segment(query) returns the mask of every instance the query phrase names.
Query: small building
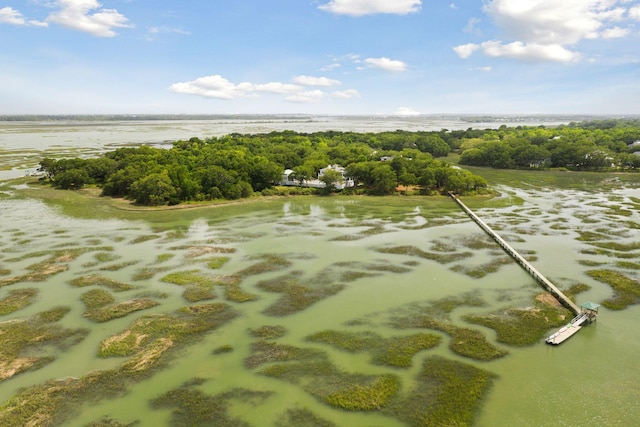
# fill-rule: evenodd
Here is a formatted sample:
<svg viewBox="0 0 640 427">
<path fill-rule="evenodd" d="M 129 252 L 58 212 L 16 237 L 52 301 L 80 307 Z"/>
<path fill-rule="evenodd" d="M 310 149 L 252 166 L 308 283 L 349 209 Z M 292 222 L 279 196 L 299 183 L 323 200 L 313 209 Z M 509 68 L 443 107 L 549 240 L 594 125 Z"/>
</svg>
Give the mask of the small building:
<svg viewBox="0 0 640 427">
<path fill-rule="evenodd" d="M 586 302 L 580 306 L 581 309 L 581 313 L 586 314 L 587 314 L 589 323 L 590 323 L 596 320 L 598 314 L 598 310 L 600 306 L 601 305 L 596 303 L 590 302 Z"/>
</svg>

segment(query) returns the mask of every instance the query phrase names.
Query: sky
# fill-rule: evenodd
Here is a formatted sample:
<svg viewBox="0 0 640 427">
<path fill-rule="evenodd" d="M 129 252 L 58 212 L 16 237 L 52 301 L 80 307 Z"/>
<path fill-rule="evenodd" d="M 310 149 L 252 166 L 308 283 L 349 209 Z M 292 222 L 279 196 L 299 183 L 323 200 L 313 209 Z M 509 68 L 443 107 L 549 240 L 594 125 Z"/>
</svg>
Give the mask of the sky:
<svg viewBox="0 0 640 427">
<path fill-rule="evenodd" d="M 107 0 L 0 0 L 0 114 L 295 114 L 362 115 L 477 114 L 640 114 L 640 0 Z"/>
</svg>

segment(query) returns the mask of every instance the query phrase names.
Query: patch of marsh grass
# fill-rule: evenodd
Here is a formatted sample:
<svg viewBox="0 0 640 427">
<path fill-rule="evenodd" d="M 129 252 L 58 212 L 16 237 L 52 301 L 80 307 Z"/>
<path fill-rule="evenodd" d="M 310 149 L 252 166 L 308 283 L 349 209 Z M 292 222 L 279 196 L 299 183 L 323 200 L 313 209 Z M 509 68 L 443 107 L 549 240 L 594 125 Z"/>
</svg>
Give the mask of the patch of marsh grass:
<svg viewBox="0 0 640 427">
<path fill-rule="evenodd" d="M 608 270 L 591 270 L 586 273 L 593 278 L 601 282 L 609 285 L 614 291 L 614 296 L 602 302 L 602 305 L 611 310 L 622 310 L 631 305 L 640 304 L 640 282 L 616 271 Z"/>
<path fill-rule="evenodd" d="M 125 283 L 116 281 L 102 276 L 94 275 L 87 275 L 85 276 L 79 277 L 70 281 L 70 284 L 75 287 L 101 286 L 102 287 L 107 288 L 116 292 L 121 292 L 131 290 L 136 288 L 135 286 Z"/>
<path fill-rule="evenodd" d="M 38 292 L 37 289 L 31 288 L 24 289 L 18 289 L 10 291 L 6 297 L 0 300 L 0 316 L 8 315 L 30 305 L 35 301 Z"/>
</svg>

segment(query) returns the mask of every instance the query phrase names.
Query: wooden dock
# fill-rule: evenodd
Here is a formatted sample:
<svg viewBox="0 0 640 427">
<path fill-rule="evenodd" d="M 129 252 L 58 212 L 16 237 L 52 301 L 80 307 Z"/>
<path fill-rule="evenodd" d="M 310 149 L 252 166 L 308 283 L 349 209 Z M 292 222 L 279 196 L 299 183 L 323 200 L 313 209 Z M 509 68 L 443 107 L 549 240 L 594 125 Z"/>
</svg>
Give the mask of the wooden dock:
<svg viewBox="0 0 640 427">
<path fill-rule="evenodd" d="M 565 307 L 573 312 L 577 317 L 582 313 L 581 309 L 565 295 L 543 275 L 538 271 L 525 259 L 472 211 L 453 193 L 449 192 L 451 197 L 465 212 L 477 224 L 497 243 L 502 247 L 504 251 L 508 254 L 528 273 L 544 288 L 549 292 Z M 578 330 L 575 330 L 570 336 Z"/>
</svg>

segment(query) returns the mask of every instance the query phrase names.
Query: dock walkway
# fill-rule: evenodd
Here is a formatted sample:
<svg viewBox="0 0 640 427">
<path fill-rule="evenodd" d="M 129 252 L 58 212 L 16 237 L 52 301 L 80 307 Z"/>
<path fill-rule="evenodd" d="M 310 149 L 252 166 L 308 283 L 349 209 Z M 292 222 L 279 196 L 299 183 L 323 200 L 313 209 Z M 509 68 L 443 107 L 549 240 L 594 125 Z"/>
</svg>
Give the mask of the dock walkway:
<svg viewBox="0 0 640 427">
<path fill-rule="evenodd" d="M 581 309 L 565 295 L 543 275 L 538 271 L 512 247 L 505 241 L 491 228 L 485 223 L 453 193 L 449 191 L 449 194 L 452 198 L 465 212 L 477 224 L 497 243 L 502 247 L 504 251 L 508 254 L 528 273 L 558 300 L 562 305 L 570 310 L 577 316 L 581 314 Z M 570 335 L 578 331 L 579 327 Z"/>
</svg>

